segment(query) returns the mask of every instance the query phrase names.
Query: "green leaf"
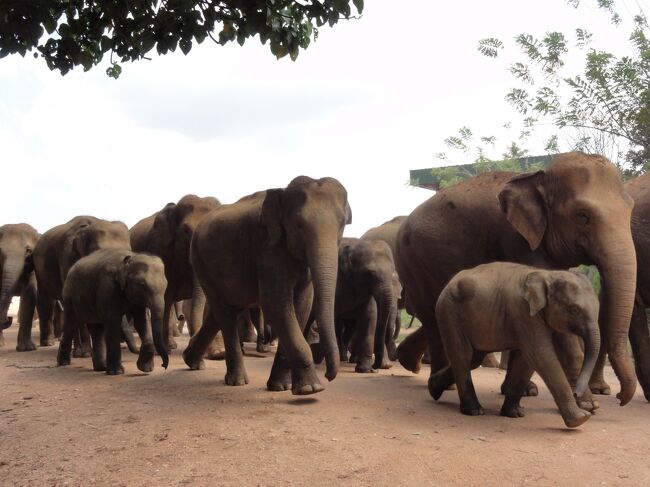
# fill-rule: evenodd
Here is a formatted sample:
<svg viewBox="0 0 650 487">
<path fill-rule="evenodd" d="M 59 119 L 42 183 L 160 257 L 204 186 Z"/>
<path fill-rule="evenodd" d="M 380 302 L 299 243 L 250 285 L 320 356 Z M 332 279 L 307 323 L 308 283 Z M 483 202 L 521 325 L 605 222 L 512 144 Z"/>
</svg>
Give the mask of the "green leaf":
<svg viewBox="0 0 650 487">
<path fill-rule="evenodd" d="M 363 12 L 364 6 L 364 0 L 353 0 L 353 4 L 354 4 L 359 14 L 360 14 Z"/>
<path fill-rule="evenodd" d="M 192 48 L 192 44 L 191 40 L 184 39 L 180 39 L 178 44 L 182 52 L 186 55 L 189 53 Z"/>
</svg>

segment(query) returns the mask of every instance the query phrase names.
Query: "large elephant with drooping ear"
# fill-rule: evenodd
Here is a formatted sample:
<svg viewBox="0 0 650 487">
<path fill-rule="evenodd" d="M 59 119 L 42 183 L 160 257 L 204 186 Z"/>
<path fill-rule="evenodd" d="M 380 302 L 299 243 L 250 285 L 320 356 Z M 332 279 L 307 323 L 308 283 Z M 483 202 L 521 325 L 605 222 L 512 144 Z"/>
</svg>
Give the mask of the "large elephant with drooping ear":
<svg viewBox="0 0 650 487">
<path fill-rule="evenodd" d="M 64 224 L 53 227 L 42 235 L 35 246 L 32 255 L 38 290 L 37 305 L 41 335 L 41 346 L 50 346 L 54 344 L 55 331 L 53 324 L 54 308 L 57 300 L 62 300 L 63 285 L 69 269 L 81 258 L 101 249 L 130 250 L 130 245 L 128 229 L 122 221 L 109 221 L 90 216 L 77 216 Z M 89 337 L 84 329 L 84 347 L 78 352 L 82 355 L 89 354 Z M 131 339 L 133 335 L 128 332 L 124 338 Z M 132 341 L 128 346 L 135 351 Z"/>
<path fill-rule="evenodd" d="M 338 262 L 338 248 L 345 224 L 351 222 L 351 212 L 345 188 L 334 178 L 314 179 L 300 175 L 284 189 L 272 189 L 247 196 L 234 203 L 213 210 L 199 223 L 192 240 L 191 259 L 193 267 L 207 298 L 210 315 L 183 353 L 184 360 L 191 369 L 203 368 L 203 354 L 221 326 L 225 343 L 227 372 L 225 380 L 228 385 L 242 385 L 248 383 L 237 328 L 237 316 L 245 309 L 259 306 L 279 338 L 278 349 L 267 385 L 268 389 L 278 391 L 291 389 L 294 394 L 311 394 L 324 390 L 315 371 L 312 354 L 303 333 L 313 302 L 327 366 L 326 377 L 333 381 L 339 369 L 339 357 L 334 328 L 334 307 Z"/>
<path fill-rule="evenodd" d="M 596 264 L 602 276 L 602 300 L 600 319 L 602 341 L 621 385 L 618 397 L 623 405 L 630 401 L 637 387 L 634 366 L 627 350 L 627 340 L 636 288 L 637 264 L 630 224 L 634 202 L 623 187 L 618 169 L 604 157 L 573 152 L 556 156 L 546 171 L 522 174 L 498 172 L 482 174 L 441 191 L 414 210 L 400 228 L 397 243 L 397 266 L 400 277 L 416 315 L 423 323 L 423 328 L 406 338 L 397 349 L 400 362 L 409 370 L 419 370 L 420 357 L 429 343 L 432 362 L 432 374 L 446 365 L 447 361 L 441 342 L 434 311 L 437 299 L 446 284 L 458 271 L 493 261 L 509 261 L 552 269 L 568 268 L 583 264 Z M 565 359 L 565 369 L 574 387 L 583 358 L 572 356 Z M 597 404 L 587 391 L 581 402 L 596 408 Z"/>
<path fill-rule="evenodd" d="M 635 363 L 636 373 L 646 399 L 650 402 L 650 340 L 646 310 L 650 305 L 650 172 L 625 182 L 625 189 L 633 199 L 635 204 L 632 214 L 631 226 L 637 259 L 637 280 L 636 295 L 630 328 L 629 336 Z M 609 393 L 609 389 L 602 379 L 602 369 L 604 362 L 604 357 L 600 358 L 598 379 L 595 384 L 597 392 Z"/>
<path fill-rule="evenodd" d="M 201 219 L 210 211 L 220 206 L 220 202 L 214 197 L 200 197 L 189 193 L 176 203 L 169 203 L 161 210 L 135 224 L 130 231 L 132 249 L 137 252 L 148 252 L 161 258 L 165 266 L 165 273 L 168 283 L 165 295 L 165 311 L 164 322 L 168 329 L 165 337 L 168 348 L 173 349 L 177 346 L 172 334 L 172 329 L 168 326 L 173 302 L 192 298 L 191 313 L 186 318 L 190 335 L 194 335 L 201 323 L 205 304 L 205 297 L 195 277 L 190 261 L 190 244 L 193 233 Z"/>
<path fill-rule="evenodd" d="M 20 296 L 21 302 L 18 316 L 19 328 L 16 351 L 30 351 L 36 348 L 31 339 L 31 329 L 36 303 L 36 281 L 33 270 L 32 252 L 39 238 L 38 232 L 29 224 L 7 224 L 0 227 L 0 347 L 4 346 L 5 340 L 2 331 L 12 325 L 12 318 L 7 315 L 13 296 Z"/>
</svg>

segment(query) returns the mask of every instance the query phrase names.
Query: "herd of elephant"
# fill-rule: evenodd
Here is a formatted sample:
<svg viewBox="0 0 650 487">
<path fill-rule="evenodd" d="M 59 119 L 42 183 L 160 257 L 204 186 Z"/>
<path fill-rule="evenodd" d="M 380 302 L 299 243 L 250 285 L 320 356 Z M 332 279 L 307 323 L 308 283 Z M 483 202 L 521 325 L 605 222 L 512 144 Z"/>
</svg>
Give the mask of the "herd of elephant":
<svg viewBox="0 0 650 487">
<path fill-rule="evenodd" d="M 483 415 L 470 375 L 492 351 L 510 351 L 503 391 L 502 416 L 522 417 L 521 396 L 537 394 L 531 375 L 537 371 L 551 392 L 567 427 L 582 425 L 599 406 L 592 394 L 610 394 L 602 372 L 608 358 L 621 384 L 617 397 L 623 406 L 633 398 L 638 380 L 650 401 L 650 341 L 645 310 L 650 297 L 650 197 L 650 173 L 622 183 L 618 169 L 604 157 L 576 152 L 557 155 L 547 170 L 523 174 L 496 172 L 481 174 L 436 193 L 407 216 L 399 216 L 366 232 L 361 238 L 343 238 L 343 229 L 353 218 L 345 189 L 336 179 L 297 177 L 284 188 L 257 192 L 229 205 L 190 194 L 128 228 L 122 223 L 81 215 L 40 235 L 29 224 L 0 225 L 0 345 L 5 345 L 1 332 L 13 324 L 7 313 L 13 296 L 19 296 L 17 351 L 35 350 L 30 331 L 37 310 L 41 346 L 52 346 L 59 337 L 58 365 L 69 364 L 72 356 L 92 356 L 94 370 L 123 374 L 120 341 L 126 340 L 130 350 L 138 353 L 137 368 L 151 372 L 157 353 L 167 368 L 170 351 L 176 348 L 172 323 L 174 305 L 184 300 L 190 341 L 182 356 L 189 369 L 204 369 L 204 358 L 226 357 L 226 385 L 248 384 L 241 343 L 241 318 L 248 312 L 257 324 L 269 323 L 278 344 L 266 388 L 301 395 L 323 391 L 314 363 L 324 359 L 328 381 L 335 379 L 341 361 L 354 361 L 356 372 L 371 373 L 397 359 L 407 370 L 418 372 L 426 352 L 430 362 L 429 392 L 435 400 L 456 384 L 462 414 Z M 401 308 L 416 316 L 423 324 L 396 346 Z M 599 297 L 587 277 L 569 269 L 583 264 L 597 266 L 602 279 Z M 132 337 L 133 327 L 141 339 L 139 348 Z M 262 348 L 263 324 L 257 329 Z M 628 353 L 628 336 L 634 358 Z"/>
</svg>

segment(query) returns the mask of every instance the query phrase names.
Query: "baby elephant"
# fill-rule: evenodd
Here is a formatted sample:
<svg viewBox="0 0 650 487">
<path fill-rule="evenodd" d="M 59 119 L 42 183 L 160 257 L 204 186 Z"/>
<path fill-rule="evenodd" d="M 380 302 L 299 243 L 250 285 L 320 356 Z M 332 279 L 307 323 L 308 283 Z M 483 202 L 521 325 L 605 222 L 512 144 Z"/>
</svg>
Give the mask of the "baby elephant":
<svg viewBox="0 0 650 487">
<path fill-rule="evenodd" d="M 458 390 L 461 413 L 471 415 L 483 414 L 472 383 L 470 370 L 478 366 L 487 352 L 511 350 L 509 369 L 503 389 L 506 396 L 501 412 L 503 416 L 518 417 L 523 416 L 523 410 L 519 404 L 521 396 L 534 371 L 538 372 L 550 390 L 567 427 L 577 427 L 589 419 L 590 413 L 578 407 L 553 343 L 553 333 L 574 333 L 583 338 L 585 346 L 585 357 L 576 386 L 576 397 L 581 397 L 586 389 L 599 352 L 600 338 L 598 324 L 599 302 L 591 284 L 584 275 L 568 271 L 548 271 L 513 263 L 495 262 L 459 272 L 451 280 L 440 295 L 436 308 L 436 316 L 442 340 L 451 365 L 437 372 L 430 378 L 430 389 L 437 400 L 446 388 L 455 381 Z"/>
<path fill-rule="evenodd" d="M 142 342 L 137 363 L 138 370 L 150 373 L 153 369 L 154 349 L 162 357 L 164 369 L 168 367 L 168 353 L 163 341 L 163 323 L 164 295 L 167 284 L 162 260 L 157 257 L 125 250 L 99 250 L 79 260 L 72 266 L 66 278 L 63 290 L 64 327 L 57 358 L 58 365 L 69 365 L 72 339 L 83 323 L 88 324 L 92 339 L 92 357 L 94 370 L 113 375 L 124 373 L 121 358 L 120 342 L 123 316 L 127 314 L 133 317 L 135 328 Z M 147 307 L 151 315 L 151 321 L 147 316 Z"/>
</svg>

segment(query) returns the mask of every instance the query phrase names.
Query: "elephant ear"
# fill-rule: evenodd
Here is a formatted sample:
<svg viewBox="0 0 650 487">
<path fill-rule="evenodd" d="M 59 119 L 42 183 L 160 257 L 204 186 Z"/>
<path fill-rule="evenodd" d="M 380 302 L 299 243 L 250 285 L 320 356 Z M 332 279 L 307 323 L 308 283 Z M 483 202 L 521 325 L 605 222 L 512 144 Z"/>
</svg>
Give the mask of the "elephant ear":
<svg viewBox="0 0 650 487">
<path fill-rule="evenodd" d="M 72 249 L 75 255 L 78 259 L 87 255 L 88 253 L 88 237 L 89 229 L 90 225 L 86 223 L 81 226 L 80 227 L 75 234 L 72 244 Z"/>
<path fill-rule="evenodd" d="M 352 223 L 352 214 L 351 205 L 350 207 L 349 202 L 346 201 L 345 210 L 346 220 L 345 224 L 347 225 Z"/>
<path fill-rule="evenodd" d="M 547 224 L 546 204 L 540 190 L 545 175 L 544 170 L 515 176 L 509 180 L 498 195 L 500 206 L 510 224 L 525 238 L 532 250 L 536 250 L 539 246 L 546 230 Z"/>
<path fill-rule="evenodd" d="M 353 267 L 352 260 L 352 247 L 348 244 L 343 245 L 339 251 L 339 272 L 346 278 L 350 278 L 352 274 Z"/>
<path fill-rule="evenodd" d="M 27 247 L 25 253 L 24 268 L 23 272 L 26 274 L 31 273 L 34 269 L 33 254 L 32 256 L 33 251 L 31 247 Z"/>
<path fill-rule="evenodd" d="M 121 264 L 118 268 L 115 277 L 115 279 L 120 289 L 123 291 L 125 290 L 128 278 L 128 269 L 132 259 L 132 255 L 126 255 L 123 259 Z"/>
<path fill-rule="evenodd" d="M 540 311 L 547 305 L 548 281 L 542 272 L 533 271 L 528 275 L 524 283 L 524 297 L 528 303 L 531 317 L 536 315 Z"/>
<path fill-rule="evenodd" d="M 270 246 L 276 245 L 280 240 L 283 234 L 282 217 L 282 201 L 283 189 L 271 189 L 266 191 L 266 196 L 262 205 L 259 222 L 265 229 L 268 242 Z"/>
</svg>

